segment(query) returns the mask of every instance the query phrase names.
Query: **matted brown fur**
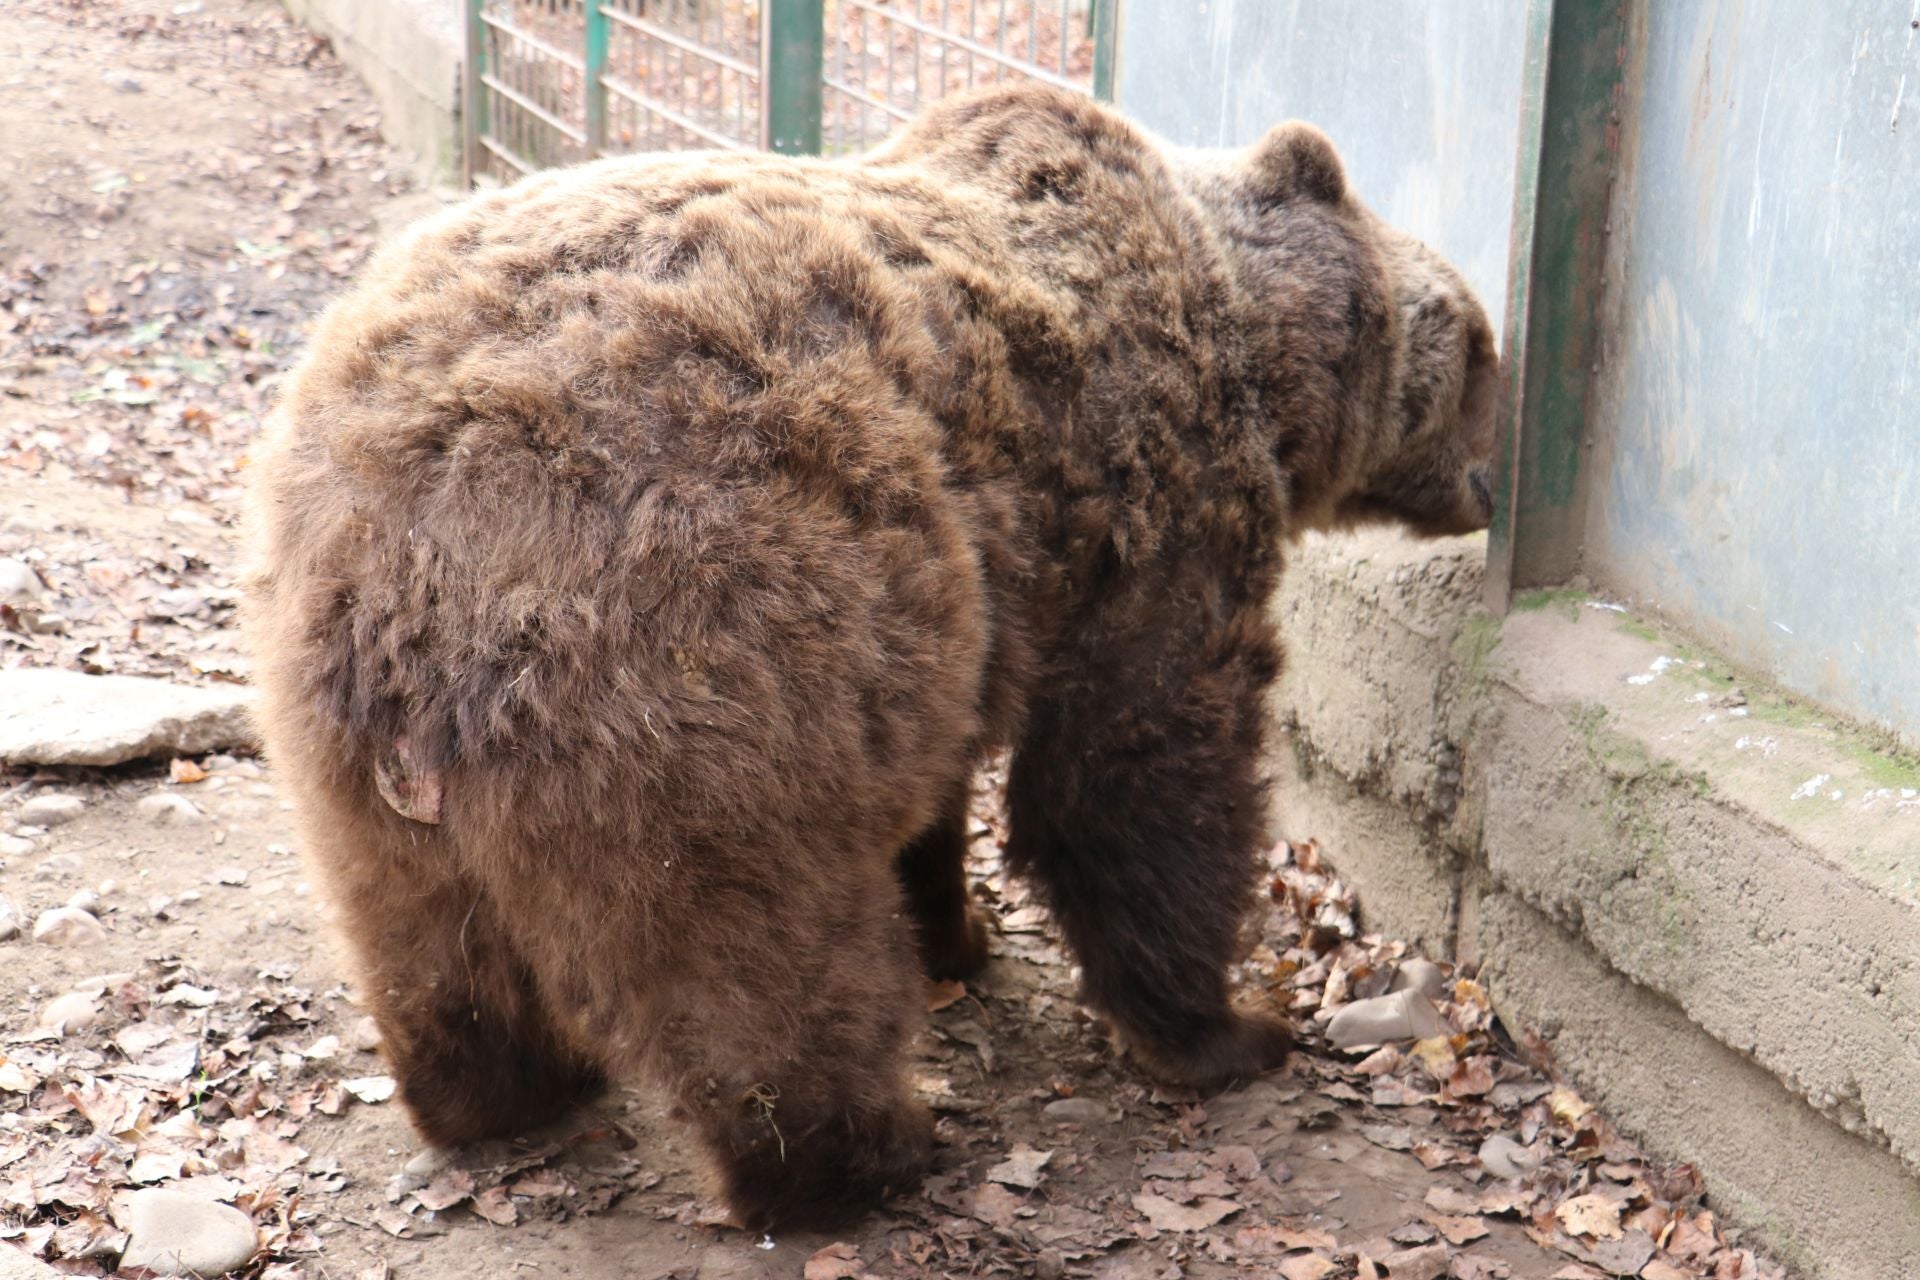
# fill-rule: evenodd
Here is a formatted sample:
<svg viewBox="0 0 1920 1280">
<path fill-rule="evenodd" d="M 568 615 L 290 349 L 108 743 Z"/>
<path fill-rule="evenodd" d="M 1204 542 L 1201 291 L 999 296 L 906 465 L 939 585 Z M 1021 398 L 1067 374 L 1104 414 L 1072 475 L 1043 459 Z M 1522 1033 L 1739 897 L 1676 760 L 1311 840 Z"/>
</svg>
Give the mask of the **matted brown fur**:
<svg viewBox="0 0 1920 1280">
<path fill-rule="evenodd" d="M 985 960 L 961 865 L 967 780 L 987 752 L 1010 745 L 1011 863 L 1038 885 L 1084 968 L 1086 995 L 1153 1071 L 1202 1084 L 1258 1073 L 1282 1059 L 1288 1029 L 1233 1010 L 1225 975 L 1257 870 L 1261 693 L 1280 663 L 1265 605 L 1289 534 L 1356 518 L 1400 518 L 1433 533 L 1484 523 L 1495 353 L 1485 316 L 1454 272 L 1355 202 L 1324 136 L 1286 124 L 1244 154 L 1184 155 L 1158 146 L 1101 105 L 1055 90 L 999 88 L 939 105 L 878 154 L 841 162 L 712 155 L 620 159 L 538 177 L 447 211 L 388 248 L 323 323 L 255 467 L 257 567 L 246 602 L 267 743 L 340 909 L 410 1114 L 441 1145 L 515 1132 L 555 1116 L 614 1072 L 651 1071 L 702 1135 L 744 1224 L 828 1223 L 917 1178 L 931 1131 L 902 1074 L 927 972 L 965 975 Z"/>
</svg>

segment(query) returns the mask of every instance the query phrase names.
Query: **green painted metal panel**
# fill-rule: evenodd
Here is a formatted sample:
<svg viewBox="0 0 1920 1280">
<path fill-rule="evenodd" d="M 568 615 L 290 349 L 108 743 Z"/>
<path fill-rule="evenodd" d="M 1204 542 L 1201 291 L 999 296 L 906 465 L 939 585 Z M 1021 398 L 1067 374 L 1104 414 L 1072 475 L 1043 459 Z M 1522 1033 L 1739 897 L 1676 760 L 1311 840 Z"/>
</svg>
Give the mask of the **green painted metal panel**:
<svg viewBox="0 0 1920 1280">
<path fill-rule="evenodd" d="M 470 188 L 480 165 L 480 140 L 488 130 L 487 95 L 480 78 L 487 72 L 488 32 L 482 16 L 489 0 L 466 0 L 465 8 L 463 76 L 462 80 L 463 180 Z"/>
<path fill-rule="evenodd" d="M 1539 84 L 1538 135 L 1537 154 L 1532 190 L 1515 201 L 1517 223 L 1531 203 L 1530 243 L 1515 282 L 1523 290 L 1524 304 L 1509 313 L 1523 318 L 1506 353 L 1518 362 L 1518 396 L 1507 435 L 1511 483 L 1501 546 L 1507 561 L 1506 590 L 1561 583 L 1578 571 L 1584 496 L 1581 465 L 1587 448 L 1589 411 L 1601 341 L 1609 209 L 1617 153 L 1628 13 L 1627 0 L 1547 0 L 1534 6 L 1534 21 L 1546 27 L 1543 49 L 1536 29 L 1530 38 L 1530 58 L 1544 57 L 1544 79 Z"/>
<path fill-rule="evenodd" d="M 1089 24 L 1094 44 L 1094 58 L 1092 88 L 1094 96 L 1101 101 L 1113 101 L 1115 96 L 1115 81 L 1118 41 L 1119 11 L 1123 0 L 1093 0 L 1089 13 Z"/>
<path fill-rule="evenodd" d="M 762 48 L 762 144 L 765 149 L 784 154 L 815 155 L 821 151 L 824 56 L 824 0 L 765 0 Z"/>
<path fill-rule="evenodd" d="M 585 42 L 583 80 L 586 142 L 585 147 L 589 160 L 605 153 L 607 136 L 607 91 L 604 78 L 607 64 L 610 40 L 609 25 L 604 6 L 607 0 L 584 0 Z"/>
</svg>

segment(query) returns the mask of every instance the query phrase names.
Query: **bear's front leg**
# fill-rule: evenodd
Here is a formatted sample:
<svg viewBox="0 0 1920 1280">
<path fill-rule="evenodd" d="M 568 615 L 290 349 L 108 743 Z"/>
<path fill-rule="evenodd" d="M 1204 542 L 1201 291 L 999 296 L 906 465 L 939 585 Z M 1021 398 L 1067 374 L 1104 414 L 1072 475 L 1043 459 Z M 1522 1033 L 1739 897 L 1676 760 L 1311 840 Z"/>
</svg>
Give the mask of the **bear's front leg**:
<svg viewBox="0 0 1920 1280">
<path fill-rule="evenodd" d="M 1038 886 L 1084 970 L 1083 999 L 1112 1021 L 1126 1046 L 1156 1075 L 1181 1083 L 1212 1085 L 1257 1075 L 1282 1063 L 1293 1039 L 1284 1021 L 1235 1009 L 1227 978 L 1260 872 L 1263 792 L 1257 777 L 1265 689 L 1278 660 L 1265 628 L 1251 622 L 1210 637 L 1154 646 L 1146 662 L 1137 648 L 1116 661 L 1088 652 L 1050 697 L 1037 701 L 1011 766 L 1009 863 Z"/>
</svg>

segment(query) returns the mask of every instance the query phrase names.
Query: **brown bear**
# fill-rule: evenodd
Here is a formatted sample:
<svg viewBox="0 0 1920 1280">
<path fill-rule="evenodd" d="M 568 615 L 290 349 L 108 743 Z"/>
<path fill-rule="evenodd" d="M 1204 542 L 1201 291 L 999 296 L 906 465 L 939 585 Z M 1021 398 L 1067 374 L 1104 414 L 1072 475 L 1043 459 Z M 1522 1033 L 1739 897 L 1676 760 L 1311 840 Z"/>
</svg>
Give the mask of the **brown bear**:
<svg viewBox="0 0 1920 1280">
<path fill-rule="evenodd" d="M 698 1130 L 743 1225 L 830 1224 L 917 1180 L 931 1132 L 903 1071 L 928 975 L 968 975 L 987 954 L 962 867 L 969 779 L 988 753 L 1010 748 L 1008 862 L 1039 889 L 1084 970 L 1084 996 L 1152 1073 L 1202 1085 L 1249 1077 L 1279 1063 L 1291 1042 L 1285 1024 L 1235 1009 L 1226 975 L 1260 869 L 1262 694 L 1281 661 L 1266 607 L 1290 534 L 1379 517 L 1437 534 L 1485 524 L 1497 355 L 1484 313 L 1455 271 L 1358 203 L 1325 136 L 1290 122 L 1242 153 L 1184 154 L 1158 144 L 1102 105 L 1060 90 L 1002 87 L 944 102 L 872 155 L 833 161 L 736 154 L 616 159 L 538 176 L 446 211 L 387 248 L 321 324 L 253 470 L 259 555 L 246 602 L 267 746 L 337 903 L 408 1111 L 427 1140 L 451 1146 L 551 1120 L 616 1072 L 648 1070 Z"/>
</svg>

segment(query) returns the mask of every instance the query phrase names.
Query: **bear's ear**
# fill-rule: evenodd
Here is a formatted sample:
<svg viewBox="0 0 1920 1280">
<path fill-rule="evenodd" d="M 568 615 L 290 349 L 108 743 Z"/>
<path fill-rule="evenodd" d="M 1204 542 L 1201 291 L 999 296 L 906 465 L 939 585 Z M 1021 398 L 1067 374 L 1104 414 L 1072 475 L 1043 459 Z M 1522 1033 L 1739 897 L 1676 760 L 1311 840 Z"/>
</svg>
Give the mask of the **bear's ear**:
<svg viewBox="0 0 1920 1280">
<path fill-rule="evenodd" d="M 1302 121 L 1287 121 L 1272 127 L 1251 150 L 1250 165 L 1257 194 L 1264 202 L 1279 203 L 1302 197 L 1330 204 L 1341 202 L 1347 192 L 1343 165 L 1331 140 L 1317 128 Z"/>
</svg>

